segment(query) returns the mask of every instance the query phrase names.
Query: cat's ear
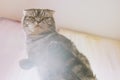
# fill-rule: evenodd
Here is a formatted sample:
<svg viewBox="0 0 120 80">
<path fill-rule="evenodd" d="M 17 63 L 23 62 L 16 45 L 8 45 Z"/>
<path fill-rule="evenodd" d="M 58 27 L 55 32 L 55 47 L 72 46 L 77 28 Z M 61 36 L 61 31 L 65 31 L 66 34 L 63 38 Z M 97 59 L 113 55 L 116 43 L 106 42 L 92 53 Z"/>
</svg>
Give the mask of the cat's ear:
<svg viewBox="0 0 120 80">
<path fill-rule="evenodd" d="M 50 15 L 52 15 L 56 12 L 53 10 L 52 10 L 49 9 L 48 11 Z"/>
<path fill-rule="evenodd" d="M 26 13 L 23 9 L 23 14 L 25 17 Z"/>
<path fill-rule="evenodd" d="M 28 15 L 28 11 L 24 10 L 23 9 L 23 14 L 24 16 Z"/>
<path fill-rule="evenodd" d="M 46 9 L 46 13 L 47 15 L 45 16 L 52 17 L 54 16 L 52 15 L 56 12 L 54 10 Z"/>
<path fill-rule="evenodd" d="M 54 10 L 49 10 L 49 11 L 52 15 L 56 12 Z"/>
<path fill-rule="evenodd" d="M 26 15 L 29 16 L 33 15 L 33 10 L 31 9 L 26 9 L 24 10 L 23 11 L 23 15 L 26 16 Z"/>
<path fill-rule="evenodd" d="M 28 13 L 27 12 L 26 10 L 23 10 L 23 14 L 24 16 Z"/>
</svg>

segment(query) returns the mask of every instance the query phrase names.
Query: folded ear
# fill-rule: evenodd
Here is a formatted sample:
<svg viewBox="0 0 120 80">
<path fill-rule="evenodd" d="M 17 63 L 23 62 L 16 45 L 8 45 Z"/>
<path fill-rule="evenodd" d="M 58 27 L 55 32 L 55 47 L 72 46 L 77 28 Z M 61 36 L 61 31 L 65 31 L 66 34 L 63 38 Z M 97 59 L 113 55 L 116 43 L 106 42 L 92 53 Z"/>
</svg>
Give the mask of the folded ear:
<svg viewBox="0 0 120 80">
<path fill-rule="evenodd" d="M 46 17 L 52 17 L 55 12 L 54 10 L 47 9 L 43 9 L 46 14 Z"/>
<path fill-rule="evenodd" d="M 56 12 L 53 10 L 48 9 L 48 10 L 52 15 Z"/>
<path fill-rule="evenodd" d="M 19 64 L 22 69 L 27 69 L 25 70 L 30 69 L 35 66 L 33 65 L 35 64 L 31 63 L 33 62 L 28 59 L 24 59 L 20 61 Z"/>
<path fill-rule="evenodd" d="M 25 9 L 24 11 L 23 9 L 23 13 L 24 17 L 25 15 L 30 16 L 34 15 L 33 14 L 34 9 Z"/>
<path fill-rule="evenodd" d="M 23 14 L 24 16 L 28 13 L 27 12 L 26 10 L 23 10 Z"/>
</svg>

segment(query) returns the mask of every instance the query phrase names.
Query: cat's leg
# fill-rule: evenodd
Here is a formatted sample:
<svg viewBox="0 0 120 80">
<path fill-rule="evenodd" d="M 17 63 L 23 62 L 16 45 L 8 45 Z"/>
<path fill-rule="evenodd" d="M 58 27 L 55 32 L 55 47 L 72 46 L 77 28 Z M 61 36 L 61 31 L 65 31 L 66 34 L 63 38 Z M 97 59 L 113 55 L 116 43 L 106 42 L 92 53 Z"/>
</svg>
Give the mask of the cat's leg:
<svg viewBox="0 0 120 80">
<path fill-rule="evenodd" d="M 19 64 L 22 69 L 30 69 L 35 65 L 32 63 L 33 62 L 28 59 L 24 59 L 20 61 Z"/>
</svg>

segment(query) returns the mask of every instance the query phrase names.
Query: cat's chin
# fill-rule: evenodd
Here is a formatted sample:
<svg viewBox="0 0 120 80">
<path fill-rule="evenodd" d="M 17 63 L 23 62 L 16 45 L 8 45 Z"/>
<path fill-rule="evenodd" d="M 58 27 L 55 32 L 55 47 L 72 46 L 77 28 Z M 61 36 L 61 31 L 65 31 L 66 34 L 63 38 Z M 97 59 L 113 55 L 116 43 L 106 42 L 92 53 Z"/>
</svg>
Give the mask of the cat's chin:
<svg viewBox="0 0 120 80">
<path fill-rule="evenodd" d="M 34 64 L 28 59 L 24 59 L 20 61 L 19 64 L 22 69 L 28 70 L 34 67 Z"/>
</svg>

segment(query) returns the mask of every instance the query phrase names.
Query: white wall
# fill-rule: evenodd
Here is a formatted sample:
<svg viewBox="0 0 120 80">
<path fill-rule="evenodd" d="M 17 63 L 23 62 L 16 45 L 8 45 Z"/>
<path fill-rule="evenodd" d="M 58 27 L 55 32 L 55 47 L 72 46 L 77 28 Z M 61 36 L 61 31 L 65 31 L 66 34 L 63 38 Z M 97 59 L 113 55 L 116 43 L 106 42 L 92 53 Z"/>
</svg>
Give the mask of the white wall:
<svg viewBox="0 0 120 80">
<path fill-rule="evenodd" d="M 21 20 L 22 14 L 23 16 L 22 12 L 24 9 L 31 8 L 46 8 L 55 10 L 55 20 L 58 26 L 64 27 L 67 28 L 81 31 L 85 32 L 102 36 L 109 37 L 114 39 L 118 39 L 120 40 L 120 4 L 120 0 L 0 0 L 0 16 L 9 18 L 14 19 Z"/>
</svg>

